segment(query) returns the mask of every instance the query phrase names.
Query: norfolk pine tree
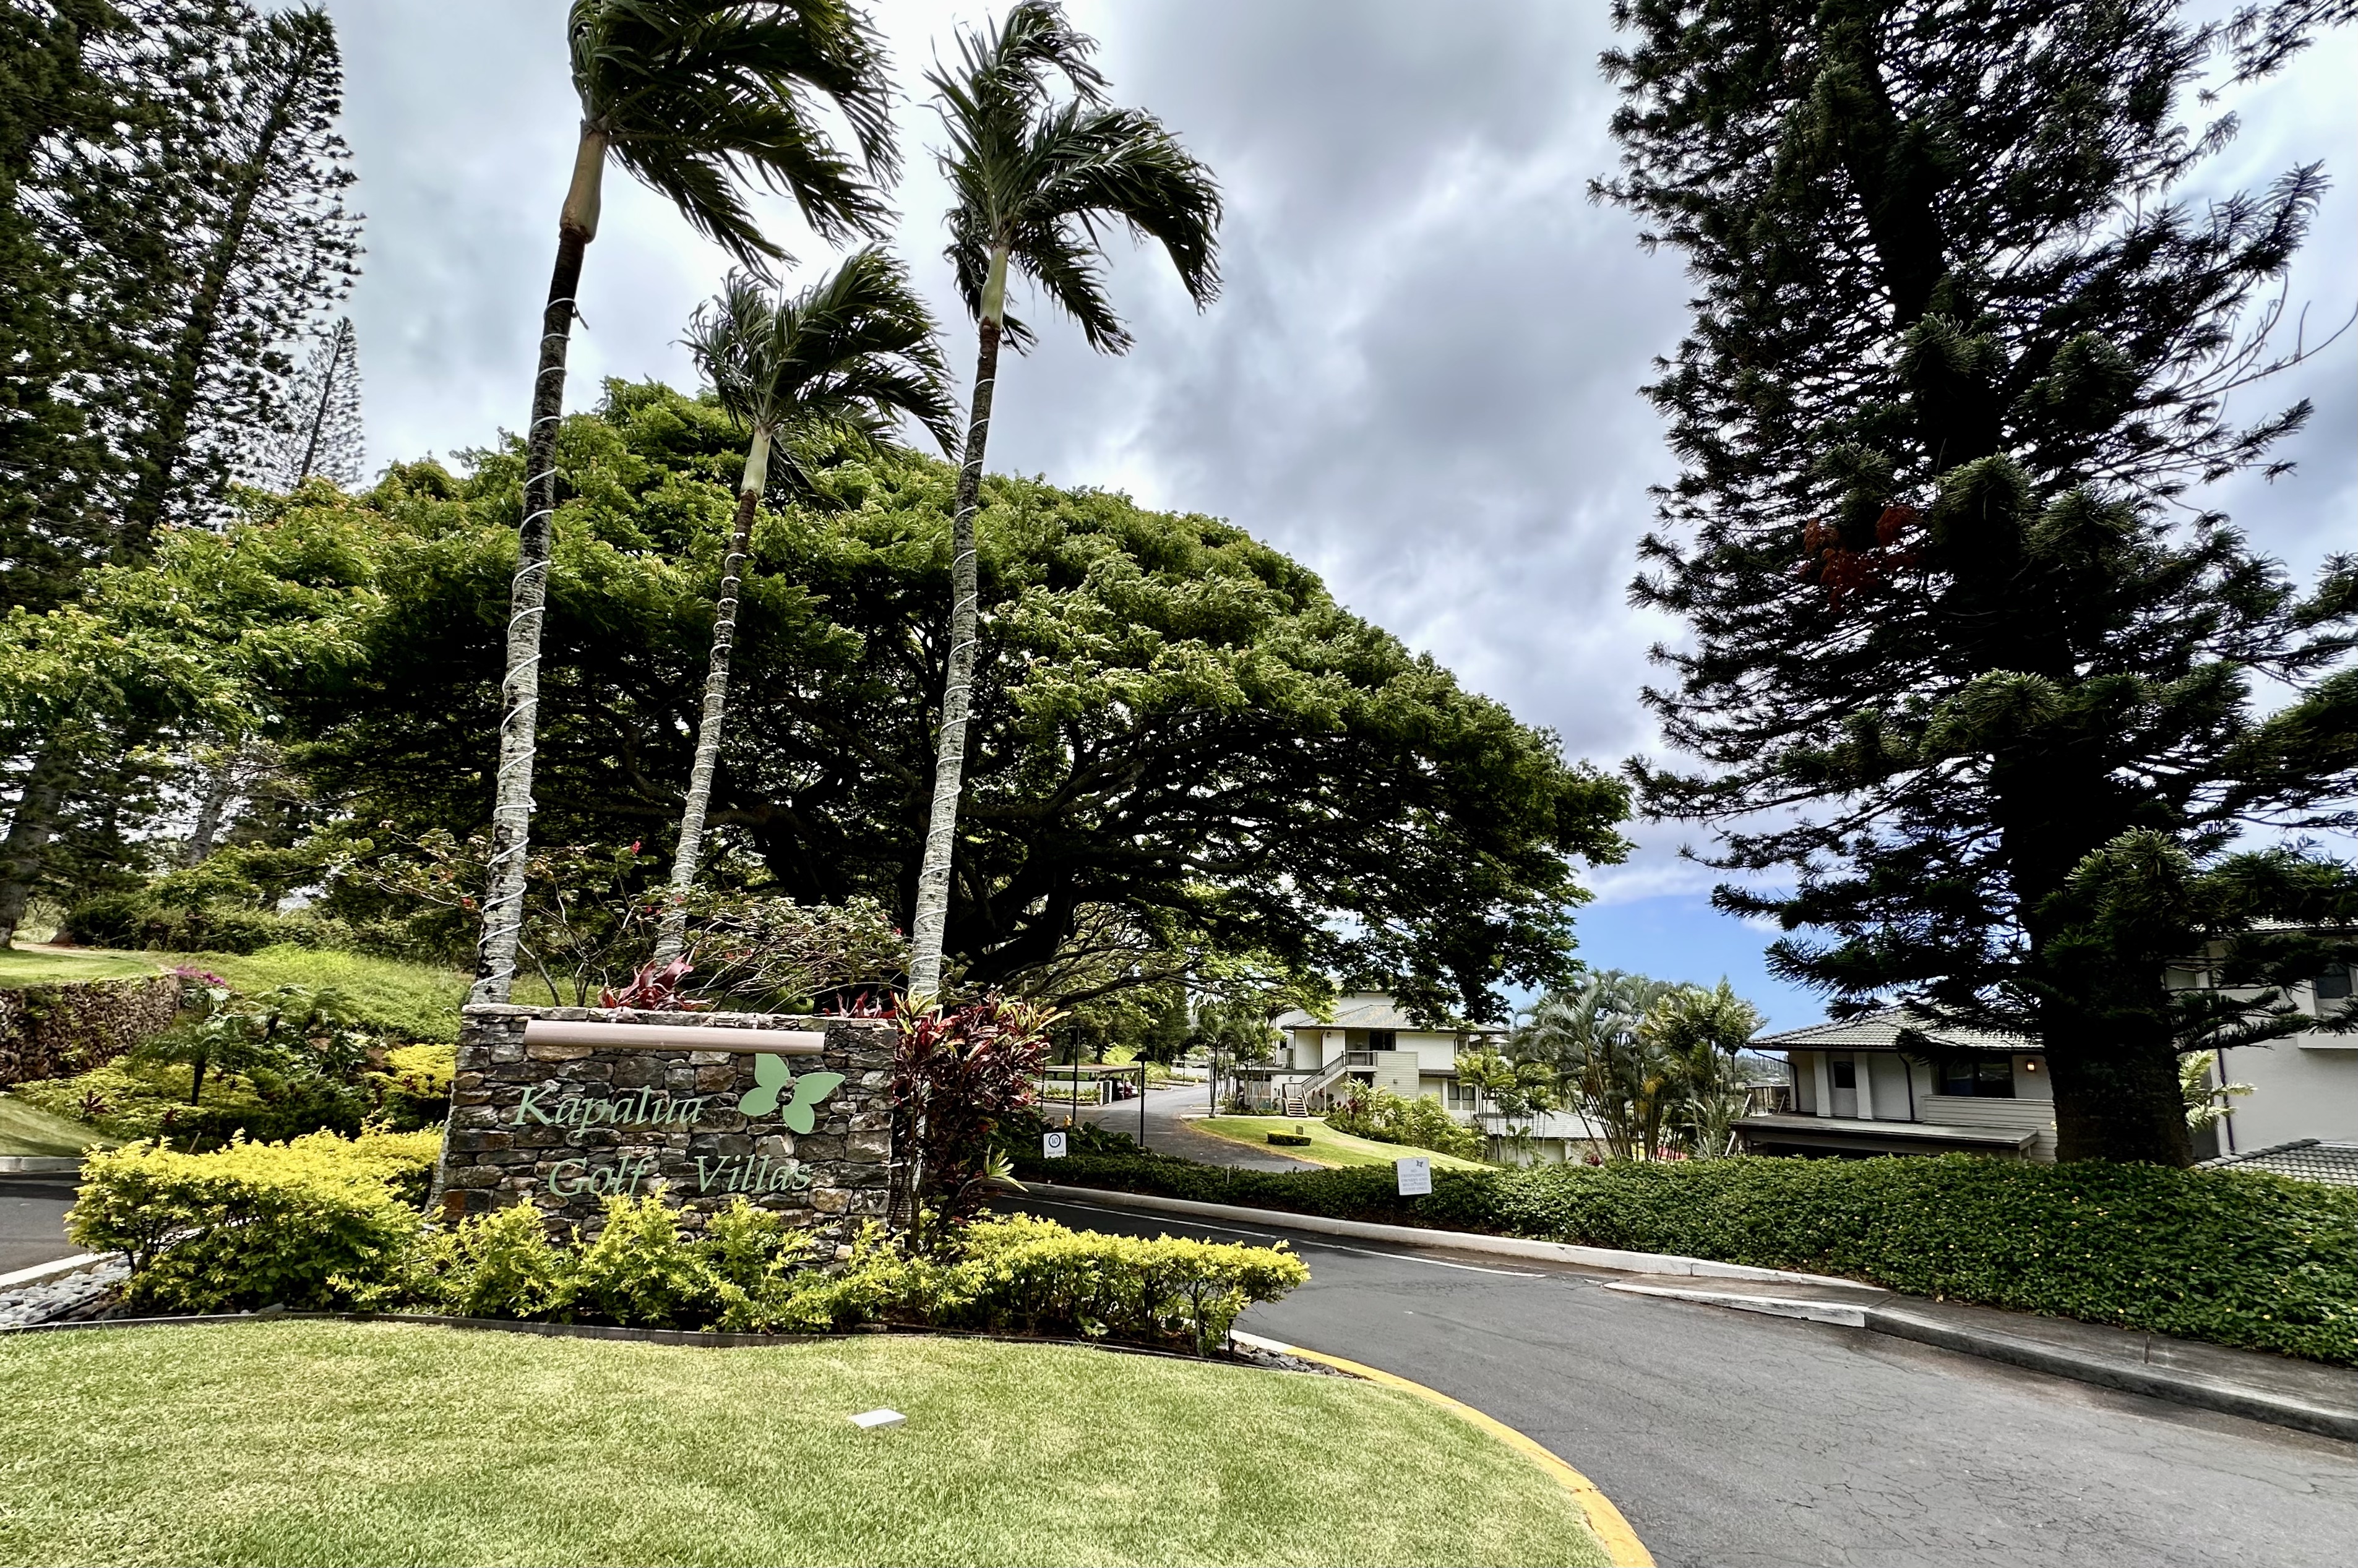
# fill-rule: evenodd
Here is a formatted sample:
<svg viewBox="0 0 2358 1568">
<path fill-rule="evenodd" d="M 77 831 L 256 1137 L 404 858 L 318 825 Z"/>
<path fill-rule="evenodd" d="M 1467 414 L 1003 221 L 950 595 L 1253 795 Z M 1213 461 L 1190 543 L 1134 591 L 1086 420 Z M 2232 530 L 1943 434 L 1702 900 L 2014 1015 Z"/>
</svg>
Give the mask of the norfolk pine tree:
<svg viewBox="0 0 2358 1568">
<path fill-rule="evenodd" d="M 976 651 L 979 586 L 975 524 L 1002 340 L 1021 351 L 1032 334 L 1005 309 L 1010 270 L 1022 274 L 1078 326 L 1093 349 L 1123 353 L 1131 338 L 1105 295 L 1099 260 L 1103 228 L 1118 223 L 1160 242 L 1199 309 L 1217 293 L 1217 239 L 1221 200 L 1210 174 L 1150 113 L 1106 105 L 1104 80 L 1090 62 L 1095 41 L 1075 31 L 1053 0 L 1022 0 L 997 27 L 961 35 L 959 68 L 928 73 L 950 144 L 938 161 L 954 191 L 946 253 L 979 336 L 976 376 L 953 508 L 952 603 L 930 813 L 912 925 L 911 993 L 925 997 L 938 993 L 950 906 Z M 1060 75 L 1074 95 L 1060 103 L 1050 91 Z"/>
<path fill-rule="evenodd" d="M 2225 1008 L 2169 993 L 2162 965 L 2221 949 L 2247 983 L 2280 984 L 2344 947 L 2270 931 L 2268 921 L 2348 921 L 2348 869 L 2299 847 L 2236 853 L 2243 832 L 2347 828 L 2358 725 L 2353 560 L 2331 559 L 2307 595 L 2201 499 L 2202 486 L 2258 465 L 2308 414 L 2305 403 L 2239 424 L 2227 398 L 2302 349 L 2270 347 L 2281 282 L 2323 185 L 2317 165 L 2204 207 L 2183 189 L 2233 127 L 2186 124 L 2195 90 L 2230 41 L 2160 0 L 2106 5 L 1643 0 L 1616 9 L 1628 46 L 1606 59 L 1621 89 L 1622 174 L 1598 188 L 1683 254 L 1696 287 L 1694 325 L 1650 389 L 1681 458 L 1632 598 L 1684 618 L 1693 643 L 1657 653 L 1676 679 L 1648 696 L 1671 741 L 1709 765 L 1692 776 L 1632 764 L 1651 812 L 1718 824 L 1721 908 L 1826 934 L 1779 941 L 1771 964 L 1855 1009 L 1904 994 L 1946 1017 L 2035 1035 L 2050 1057 L 2061 1157 L 2189 1162 L 2175 1053 L 2299 1028 L 2277 993 Z M 2264 713 L 2259 685 L 2288 695 Z"/>
<path fill-rule="evenodd" d="M 604 166 L 610 156 L 678 209 L 695 229 L 756 268 L 784 253 L 760 232 L 744 205 L 738 182 L 749 171 L 795 199 L 806 221 L 825 239 L 879 232 L 886 216 L 872 183 L 895 168 L 885 60 L 866 18 L 840 0 L 575 0 L 567 23 L 572 77 L 582 110 L 575 168 L 559 218 L 558 244 L 544 313 L 526 443 L 524 502 L 512 590 L 484 916 L 472 1001 L 505 1001 L 522 924 L 539 693 L 538 662 L 557 488 L 556 456 L 569 338 L 584 252 L 598 231 Z M 837 148 L 815 118 L 821 99 L 843 113 L 860 151 L 857 165 Z"/>
</svg>

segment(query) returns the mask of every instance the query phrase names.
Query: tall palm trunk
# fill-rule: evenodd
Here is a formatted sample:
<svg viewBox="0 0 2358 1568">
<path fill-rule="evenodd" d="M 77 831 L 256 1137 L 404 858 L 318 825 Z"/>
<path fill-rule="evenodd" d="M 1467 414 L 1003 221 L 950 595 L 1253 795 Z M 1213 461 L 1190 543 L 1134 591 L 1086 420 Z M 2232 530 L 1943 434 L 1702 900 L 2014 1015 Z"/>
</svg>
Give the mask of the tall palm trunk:
<svg viewBox="0 0 2358 1568">
<path fill-rule="evenodd" d="M 587 245 L 596 235 L 607 134 L 584 123 L 570 188 L 560 218 L 559 243 L 545 310 L 527 442 L 526 476 L 508 633 L 483 927 L 471 1002 L 505 1003 L 510 993 L 522 927 L 536 734 L 539 660 L 557 490 L 556 453 L 576 294 Z"/>
<path fill-rule="evenodd" d="M 54 835 L 66 789 L 76 770 L 74 751 L 59 738 L 52 737 L 37 756 L 25 784 L 5 842 L 0 843 L 0 950 L 11 945 L 42 868 L 45 848 Z"/>
<path fill-rule="evenodd" d="M 727 706 L 741 585 L 758 504 L 765 486 L 771 434 L 765 426 L 755 426 L 743 472 L 731 536 L 718 598 L 703 709 L 670 882 L 671 900 L 662 921 L 654 957 L 657 963 L 669 963 L 685 948 L 686 897 L 695 883 L 701 859 L 705 827 Z"/>
<path fill-rule="evenodd" d="M 913 997 L 931 997 L 939 992 L 974 662 L 979 588 L 974 522 L 989 433 L 1001 332 L 1008 256 L 1005 245 L 994 246 L 979 317 L 977 370 L 968 433 L 955 497 L 953 526 L 953 605 L 932 804 L 913 921 L 910 991 Z"/>
</svg>

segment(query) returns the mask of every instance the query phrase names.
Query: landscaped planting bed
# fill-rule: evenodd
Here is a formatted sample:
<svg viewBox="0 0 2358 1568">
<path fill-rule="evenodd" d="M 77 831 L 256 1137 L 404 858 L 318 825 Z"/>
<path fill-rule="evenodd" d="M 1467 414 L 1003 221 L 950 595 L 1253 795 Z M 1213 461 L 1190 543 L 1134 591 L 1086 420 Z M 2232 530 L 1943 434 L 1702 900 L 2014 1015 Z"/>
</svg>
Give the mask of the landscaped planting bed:
<svg viewBox="0 0 2358 1568">
<path fill-rule="evenodd" d="M 2358 1192 L 2256 1174 L 2088 1162 L 2047 1166 L 1961 1155 L 1845 1161 L 1747 1158 L 1647 1165 L 1548 1165 L 1498 1172 L 1434 1171 L 1432 1196 L 1402 1199 L 1388 1168 L 1281 1174 L 1210 1167 L 1161 1157 L 1087 1154 L 1055 1162 L 1019 1160 L 1022 1177 L 1344 1218 L 1511 1235 L 1841 1275 L 1907 1292 L 2358 1366 Z"/>
<path fill-rule="evenodd" d="M 312 1320 L 37 1335 L 0 1339 L 0 1392 L 13 1433 L 0 1488 L 0 1561 L 53 1563 L 1597 1563 L 1606 1561 L 1572 1497 L 1535 1465 L 1445 1410 L 1354 1380 L 1056 1347 L 880 1336 L 725 1351 Z M 862 1432 L 848 1418 L 883 1406 L 906 1414 L 905 1425 Z"/>
</svg>

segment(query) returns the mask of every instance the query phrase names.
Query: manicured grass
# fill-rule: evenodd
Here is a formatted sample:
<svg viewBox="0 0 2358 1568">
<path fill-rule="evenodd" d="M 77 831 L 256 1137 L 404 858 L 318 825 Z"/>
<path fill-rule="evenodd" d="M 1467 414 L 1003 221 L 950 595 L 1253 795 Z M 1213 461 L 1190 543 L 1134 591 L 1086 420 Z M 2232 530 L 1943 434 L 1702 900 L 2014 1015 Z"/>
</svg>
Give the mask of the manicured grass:
<svg viewBox="0 0 2358 1568">
<path fill-rule="evenodd" d="M 0 1478 L 0 1561 L 45 1563 L 1599 1563 L 1606 1560 L 1572 1498 L 1532 1464 L 1447 1412 L 1368 1383 L 1055 1347 L 883 1336 L 723 1351 L 309 1321 L 15 1337 L 0 1341 L 0 1401 L 13 1429 Z M 906 1413 L 906 1426 L 861 1433 L 847 1418 L 883 1405 Z"/>
<path fill-rule="evenodd" d="M 147 955 L 95 950 L 53 950 L 10 948 L 0 950 L 0 988 L 98 979 L 130 978 L 155 974 L 169 965 Z"/>
<path fill-rule="evenodd" d="M 0 1092 L 0 1155 L 52 1157 L 78 1155 L 91 1144 L 113 1147 L 116 1141 L 79 1122 L 42 1111 L 11 1095 Z"/>
<path fill-rule="evenodd" d="M 1279 1116 L 1222 1116 L 1192 1121 L 1188 1125 L 1269 1153 L 1275 1153 L 1332 1168 L 1392 1164 L 1399 1159 L 1421 1155 L 1430 1158 L 1435 1169 L 1486 1170 L 1494 1168 L 1484 1164 L 1420 1148 L 1378 1142 L 1338 1132 L 1316 1118 L 1290 1118 Z M 1271 1131 L 1304 1133 L 1313 1140 L 1307 1146 L 1270 1144 L 1265 1136 Z"/>
<path fill-rule="evenodd" d="M 247 955 L 219 953 L 158 955 L 167 965 L 185 964 L 216 972 L 238 989 L 251 993 L 287 984 L 340 991 L 371 1026 L 418 1041 L 456 1041 L 460 1008 L 468 989 L 468 977 L 458 972 L 346 952 L 281 944 Z"/>
</svg>

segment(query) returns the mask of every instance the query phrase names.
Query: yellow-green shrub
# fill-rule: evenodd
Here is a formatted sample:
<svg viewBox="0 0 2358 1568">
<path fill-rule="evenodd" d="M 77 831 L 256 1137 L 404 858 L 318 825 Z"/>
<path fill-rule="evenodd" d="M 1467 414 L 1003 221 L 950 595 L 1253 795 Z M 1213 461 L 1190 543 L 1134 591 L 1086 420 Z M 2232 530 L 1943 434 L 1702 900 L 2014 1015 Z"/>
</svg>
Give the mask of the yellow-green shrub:
<svg viewBox="0 0 2358 1568">
<path fill-rule="evenodd" d="M 88 1157 L 78 1201 L 68 1220 L 69 1236 L 86 1249 L 125 1253 L 133 1268 L 126 1298 L 135 1305 L 180 1313 L 233 1310 L 272 1305 L 307 1308 L 344 1305 L 395 1271 L 411 1244 L 419 1220 L 416 1208 L 439 1146 L 435 1133 L 369 1133 L 348 1139 L 324 1132 L 277 1144 L 238 1143 L 208 1154 L 184 1154 L 143 1142 Z"/>
<path fill-rule="evenodd" d="M 1279 1248 L 1076 1232 L 1049 1221 L 1022 1216 L 972 1224 L 946 1259 L 906 1255 L 874 1224 L 863 1229 L 844 1268 L 809 1267 L 810 1235 L 741 1197 L 689 1238 L 660 1197 L 607 1198 L 604 1227 L 594 1240 L 551 1241 L 540 1211 L 521 1204 L 471 1218 L 419 1243 L 402 1287 L 382 1298 L 461 1315 L 665 1326 L 708 1326 L 732 1332 L 814 1332 L 885 1322 L 1209 1348 L 1251 1303 L 1280 1298 L 1309 1277 L 1300 1259 Z"/>
<path fill-rule="evenodd" d="M 1076 1231 L 1044 1219 L 1015 1216 L 974 1224 L 965 1231 L 954 1272 L 956 1294 L 966 1299 L 945 1315 L 984 1329 L 1108 1337 L 1149 1343 L 1183 1343 L 1202 1350 L 1223 1339 L 1236 1317 L 1253 1303 L 1279 1299 L 1308 1280 L 1307 1267 L 1282 1243 L 1272 1247 Z"/>
</svg>

